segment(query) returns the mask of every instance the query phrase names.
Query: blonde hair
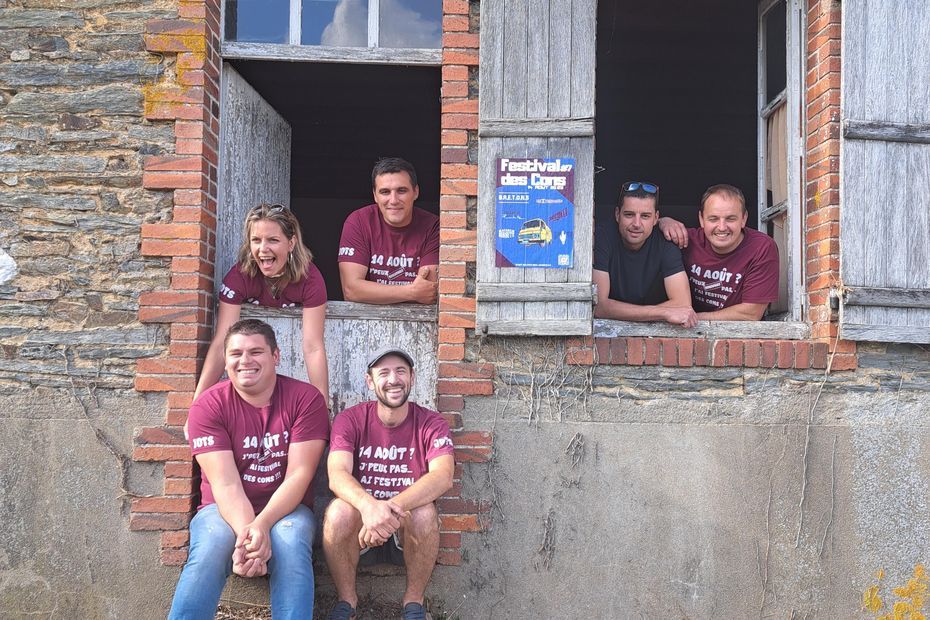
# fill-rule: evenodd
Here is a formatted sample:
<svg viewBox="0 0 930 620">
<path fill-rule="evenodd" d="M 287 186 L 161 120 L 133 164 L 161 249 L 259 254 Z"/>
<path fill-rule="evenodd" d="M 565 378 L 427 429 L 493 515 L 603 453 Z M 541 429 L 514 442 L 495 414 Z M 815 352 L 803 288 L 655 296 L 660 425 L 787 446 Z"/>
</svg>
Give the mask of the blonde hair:
<svg viewBox="0 0 930 620">
<path fill-rule="evenodd" d="M 300 224 L 294 214 L 285 206 L 278 204 L 269 204 L 263 203 L 249 210 L 243 224 L 243 240 L 239 250 L 237 260 L 241 270 L 251 277 L 258 275 L 260 271 L 251 250 L 251 228 L 256 221 L 265 220 L 278 224 L 287 240 L 296 239 L 293 250 L 289 253 L 282 275 L 270 284 L 272 296 L 276 298 L 290 284 L 301 280 L 313 258 L 312 254 L 303 242 Z"/>
</svg>

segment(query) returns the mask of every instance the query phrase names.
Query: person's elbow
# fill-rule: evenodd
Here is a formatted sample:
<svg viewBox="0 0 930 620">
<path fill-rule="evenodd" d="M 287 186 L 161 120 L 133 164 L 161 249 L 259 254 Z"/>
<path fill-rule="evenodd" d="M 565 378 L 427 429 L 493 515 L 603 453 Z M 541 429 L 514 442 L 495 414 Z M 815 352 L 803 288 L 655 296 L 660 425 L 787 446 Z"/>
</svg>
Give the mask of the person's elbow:
<svg viewBox="0 0 930 620">
<path fill-rule="evenodd" d="M 442 472 L 442 484 L 440 496 L 444 495 L 447 492 L 453 487 L 454 483 L 454 469 L 444 469 Z"/>
<path fill-rule="evenodd" d="M 341 470 L 336 470 L 332 468 L 328 468 L 328 485 L 330 490 L 335 496 L 339 497 L 340 493 L 341 483 L 340 477 L 342 472 Z"/>
<path fill-rule="evenodd" d="M 304 337 L 302 343 L 302 349 L 305 357 L 313 356 L 322 353 L 325 357 L 325 342 L 321 339 L 317 337 L 309 337 L 311 338 Z"/>
<path fill-rule="evenodd" d="M 342 277 L 342 285 L 343 297 L 345 301 L 361 303 L 377 303 L 370 299 L 371 295 L 366 295 L 364 289 L 365 278 L 349 277 Z"/>
<path fill-rule="evenodd" d="M 344 301 L 350 301 L 355 302 L 359 301 L 357 298 L 357 292 L 351 280 L 342 277 L 341 285 Z"/>
<path fill-rule="evenodd" d="M 768 304 L 753 304 L 751 307 L 747 308 L 744 314 L 745 320 L 754 321 L 760 321 L 763 317 Z"/>
</svg>

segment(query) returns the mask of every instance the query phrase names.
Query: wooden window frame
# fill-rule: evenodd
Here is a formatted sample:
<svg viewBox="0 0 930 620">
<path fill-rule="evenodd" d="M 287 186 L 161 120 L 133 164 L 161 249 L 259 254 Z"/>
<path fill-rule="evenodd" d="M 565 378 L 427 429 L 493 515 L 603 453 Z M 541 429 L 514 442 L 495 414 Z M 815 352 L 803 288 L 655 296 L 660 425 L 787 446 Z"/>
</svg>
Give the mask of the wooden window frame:
<svg viewBox="0 0 930 620">
<path fill-rule="evenodd" d="M 698 328 L 690 330 L 658 322 L 635 322 L 606 319 L 594 319 L 593 335 L 598 338 L 637 337 L 669 338 L 779 340 L 790 341 L 809 340 L 812 335 L 811 324 L 806 319 L 806 298 L 803 271 L 806 259 L 803 244 L 802 217 L 803 193 L 802 178 L 805 159 L 805 147 L 802 135 L 803 73 L 801 55 L 802 48 L 806 47 L 804 6 L 801 0 L 786 0 L 786 88 L 769 102 L 766 97 L 764 18 L 782 0 L 764 0 L 759 3 L 757 60 L 759 68 L 757 86 L 759 115 L 757 129 L 758 173 L 758 227 L 762 231 L 772 217 L 786 211 L 789 225 L 788 246 L 792 249 L 788 263 L 788 282 L 789 308 L 785 320 L 739 321 L 702 321 Z M 782 105 L 787 105 L 787 144 L 788 200 L 771 208 L 766 208 L 765 168 L 766 164 L 767 118 Z"/>
<path fill-rule="evenodd" d="M 220 27 L 221 33 L 220 39 L 221 55 L 224 59 L 236 59 L 355 63 L 364 64 L 391 64 L 437 66 L 442 65 L 442 48 L 387 48 L 379 46 L 380 30 L 380 0 L 369 0 L 368 17 L 368 47 L 343 47 L 301 44 L 301 14 L 302 0 L 290 0 L 288 43 L 264 43 L 227 41 L 225 30 L 226 0 L 221 3 Z"/>
<path fill-rule="evenodd" d="M 766 98 L 766 60 L 765 19 L 782 0 L 764 0 L 759 3 L 758 32 L 758 102 L 757 149 L 758 154 L 757 179 L 758 229 L 764 231 L 769 221 L 782 212 L 787 213 L 788 231 L 787 245 L 790 249 L 787 273 L 782 275 L 788 278 L 788 319 L 800 322 L 806 315 L 806 300 L 803 271 L 806 259 L 804 250 L 802 224 L 803 184 L 802 176 L 805 159 L 802 124 L 802 90 L 803 74 L 801 52 L 804 41 L 805 10 L 801 0 L 786 0 L 786 87 L 770 101 Z M 786 106 L 787 116 L 786 122 L 787 188 L 787 199 L 782 203 L 768 208 L 766 198 L 765 172 L 767 167 L 767 119 L 782 106 Z"/>
</svg>

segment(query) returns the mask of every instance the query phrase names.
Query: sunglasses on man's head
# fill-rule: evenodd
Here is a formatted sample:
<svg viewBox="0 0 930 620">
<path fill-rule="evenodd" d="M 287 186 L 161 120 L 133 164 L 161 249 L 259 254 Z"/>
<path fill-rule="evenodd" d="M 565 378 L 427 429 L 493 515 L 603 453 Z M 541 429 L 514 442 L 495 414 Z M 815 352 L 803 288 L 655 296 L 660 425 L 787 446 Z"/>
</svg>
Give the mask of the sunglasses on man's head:
<svg viewBox="0 0 930 620">
<path fill-rule="evenodd" d="M 623 192 L 629 192 L 641 190 L 651 194 L 657 194 L 659 189 L 657 185 L 645 182 L 628 182 L 623 184 L 622 189 Z"/>
</svg>

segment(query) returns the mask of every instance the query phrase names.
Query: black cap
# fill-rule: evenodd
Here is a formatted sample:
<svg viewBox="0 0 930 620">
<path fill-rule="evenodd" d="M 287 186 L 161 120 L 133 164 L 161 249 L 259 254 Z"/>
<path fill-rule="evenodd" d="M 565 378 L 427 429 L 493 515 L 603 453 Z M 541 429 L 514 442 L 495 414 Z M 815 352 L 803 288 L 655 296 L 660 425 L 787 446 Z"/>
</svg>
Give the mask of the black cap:
<svg viewBox="0 0 930 620">
<path fill-rule="evenodd" d="M 392 347 L 386 347 L 376 352 L 370 359 L 366 367 L 370 369 L 380 361 L 384 357 L 391 354 L 396 355 L 402 358 L 407 362 L 412 370 L 414 366 L 414 362 L 412 357 L 407 353 L 404 350 Z"/>
</svg>

